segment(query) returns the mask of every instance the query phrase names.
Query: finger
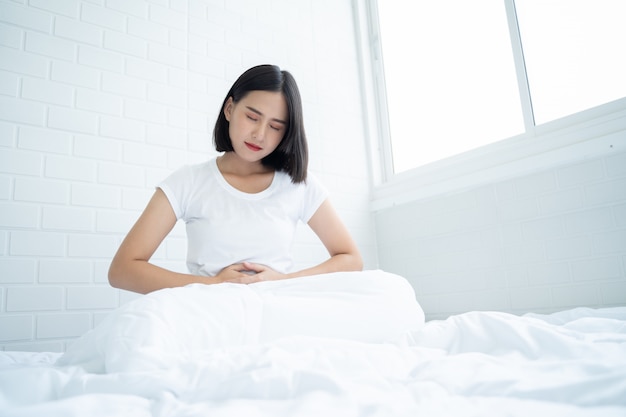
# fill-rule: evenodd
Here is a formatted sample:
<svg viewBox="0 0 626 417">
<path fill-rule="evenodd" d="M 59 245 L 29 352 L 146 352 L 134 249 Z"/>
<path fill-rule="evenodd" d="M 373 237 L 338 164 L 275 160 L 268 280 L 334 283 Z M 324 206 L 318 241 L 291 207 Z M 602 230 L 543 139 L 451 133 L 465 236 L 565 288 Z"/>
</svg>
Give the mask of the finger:
<svg viewBox="0 0 626 417">
<path fill-rule="evenodd" d="M 257 273 L 261 272 L 265 270 L 265 267 L 262 265 L 249 262 L 244 262 L 243 265 L 244 269 L 251 271 L 257 272 Z"/>
<path fill-rule="evenodd" d="M 230 283 L 241 284 L 246 284 L 246 277 L 242 275 L 243 276 L 238 276 L 226 279 L 224 282 Z"/>
<path fill-rule="evenodd" d="M 231 283 L 244 284 L 248 284 L 260 281 L 258 277 L 257 279 L 257 275 L 243 275 L 238 277 L 232 278 L 226 281 L 227 282 Z"/>
</svg>

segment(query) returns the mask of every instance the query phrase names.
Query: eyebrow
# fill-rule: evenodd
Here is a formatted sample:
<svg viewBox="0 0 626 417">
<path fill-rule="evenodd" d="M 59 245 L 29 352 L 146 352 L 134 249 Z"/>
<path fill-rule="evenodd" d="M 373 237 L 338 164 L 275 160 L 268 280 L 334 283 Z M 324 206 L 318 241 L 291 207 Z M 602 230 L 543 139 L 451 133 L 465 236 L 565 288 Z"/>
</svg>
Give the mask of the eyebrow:
<svg viewBox="0 0 626 417">
<path fill-rule="evenodd" d="M 259 116 L 263 116 L 263 113 L 256 109 L 250 106 L 246 106 L 247 109 L 259 115 Z M 272 118 L 271 120 L 282 124 L 287 125 L 287 122 L 283 120 L 276 118 Z"/>
</svg>

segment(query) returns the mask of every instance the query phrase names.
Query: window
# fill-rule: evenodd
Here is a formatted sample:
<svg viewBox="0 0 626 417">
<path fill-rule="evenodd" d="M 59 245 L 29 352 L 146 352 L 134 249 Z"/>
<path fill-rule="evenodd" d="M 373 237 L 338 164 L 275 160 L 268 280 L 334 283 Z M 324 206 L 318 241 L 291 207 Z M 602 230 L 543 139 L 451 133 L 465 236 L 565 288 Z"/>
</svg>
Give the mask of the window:
<svg viewBox="0 0 626 417">
<path fill-rule="evenodd" d="M 626 95 L 626 24 L 626 3 L 622 0 L 516 0 L 515 3 L 536 124 L 540 124 L 618 99 Z"/>
<path fill-rule="evenodd" d="M 395 174 L 515 136 L 529 134 L 536 126 L 626 96 L 626 24 L 626 3 L 622 0 L 532 0 L 476 1 L 456 0 L 434 1 L 395 0 L 378 2 L 370 16 L 376 18 L 380 42 L 373 45 L 382 55 L 382 70 L 376 79 L 387 107 L 381 112 L 386 118 L 392 165 Z"/>
</svg>

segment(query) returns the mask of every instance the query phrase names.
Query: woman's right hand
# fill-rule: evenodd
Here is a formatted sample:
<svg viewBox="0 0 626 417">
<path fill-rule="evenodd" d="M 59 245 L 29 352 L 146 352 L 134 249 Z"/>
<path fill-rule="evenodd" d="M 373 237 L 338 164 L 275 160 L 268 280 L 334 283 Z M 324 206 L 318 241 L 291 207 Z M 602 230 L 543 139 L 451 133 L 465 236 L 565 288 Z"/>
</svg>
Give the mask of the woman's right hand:
<svg viewBox="0 0 626 417">
<path fill-rule="evenodd" d="M 246 267 L 245 263 L 237 263 L 231 265 L 224 268 L 219 272 L 215 278 L 220 282 L 225 282 L 247 284 L 260 281 L 259 277 L 255 277 L 256 272 Z"/>
</svg>

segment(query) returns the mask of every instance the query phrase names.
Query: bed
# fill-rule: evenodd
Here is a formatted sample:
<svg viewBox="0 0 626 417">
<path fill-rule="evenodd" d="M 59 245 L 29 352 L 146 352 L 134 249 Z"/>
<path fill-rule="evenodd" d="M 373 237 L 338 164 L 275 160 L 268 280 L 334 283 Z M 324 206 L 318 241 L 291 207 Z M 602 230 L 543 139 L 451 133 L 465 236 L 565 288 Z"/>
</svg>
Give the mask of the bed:
<svg viewBox="0 0 626 417">
<path fill-rule="evenodd" d="M 31 416 L 249 416 L 359 416 L 551 416 L 626 417 L 626 307 L 597 309 L 577 308 L 552 314 L 518 316 L 500 312 L 470 312 L 428 322 L 406 279 L 380 270 L 333 274 L 249 285 L 223 284 L 212 286 L 197 285 L 158 291 L 125 304 L 68 347 L 66 353 L 0 352 L 0 415 L 4 417 Z"/>
</svg>

